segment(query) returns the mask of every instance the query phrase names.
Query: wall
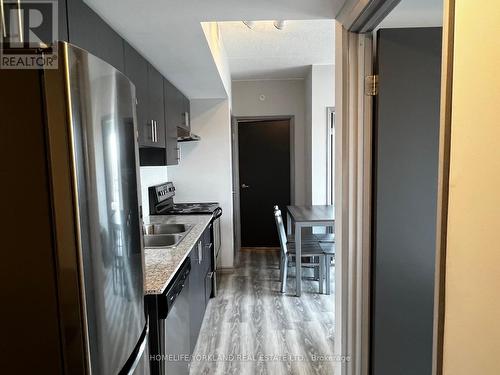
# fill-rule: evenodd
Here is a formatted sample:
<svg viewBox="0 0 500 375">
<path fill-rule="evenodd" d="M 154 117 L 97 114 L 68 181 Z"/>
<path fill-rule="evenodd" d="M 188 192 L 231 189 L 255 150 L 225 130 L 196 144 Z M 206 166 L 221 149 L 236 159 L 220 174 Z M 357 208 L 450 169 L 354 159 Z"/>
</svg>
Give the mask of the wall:
<svg viewBox="0 0 500 375">
<path fill-rule="evenodd" d="M 148 187 L 169 181 L 168 179 L 167 168 L 166 166 L 154 166 L 152 167 L 140 167 L 141 194 L 142 205 L 143 215 L 145 217 L 149 215 L 149 206 Z"/>
<path fill-rule="evenodd" d="M 233 115 L 237 117 L 242 116 L 286 116 L 290 115 L 294 116 L 294 140 L 295 158 L 294 165 L 295 177 L 294 194 L 292 197 L 296 204 L 303 204 L 307 203 L 306 196 L 306 183 L 307 177 L 305 157 L 306 153 L 305 142 L 305 84 L 303 79 L 298 80 L 265 80 L 243 81 L 233 81 L 232 86 L 232 103 Z M 258 98 L 262 95 L 266 96 L 263 101 Z"/>
<path fill-rule="evenodd" d="M 231 77 L 228 62 L 227 55 L 225 51 L 224 47 L 217 22 L 202 22 L 201 25 L 209 47 L 214 61 L 216 65 L 220 78 L 224 86 L 228 98 L 231 98 Z M 232 102 L 229 102 L 230 107 Z"/>
<path fill-rule="evenodd" d="M 445 308 L 443 375 L 465 375 L 471 374 L 492 375 L 500 373 L 500 325 L 497 320 L 500 315 L 499 287 L 500 283 L 500 147 L 499 143 L 500 133 L 498 104 L 500 100 L 500 76 L 497 69 L 500 56 L 499 32 L 500 2 L 496 0 L 484 0 L 479 3 L 467 1 L 456 1 L 452 93 L 450 177 L 446 263 Z"/>
<path fill-rule="evenodd" d="M 312 204 L 327 204 L 327 144 L 328 132 L 327 107 L 333 107 L 335 104 L 335 96 L 334 81 L 335 72 L 334 65 L 313 65 L 311 68 L 311 94 L 310 98 L 311 104 L 311 137 L 310 141 L 311 153 L 311 199 Z"/>
<path fill-rule="evenodd" d="M 200 136 L 201 140 L 197 142 L 179 143 L 181 151 L 181 160 L 179 166 L 168 166 L 168 176 L 177 188 L 175 202 L 190 202 L 215 201 L 219 202 L 223 210 L 223 215 L 221 220 L 222 240 L 221 254 L 222 267 L 233 267 L 233 217 L 232 184 L 231 139 L 229 100 L 225 99 L 196 99 L 191 101 L 191 124 L 192 132 Z"/>
</svg>

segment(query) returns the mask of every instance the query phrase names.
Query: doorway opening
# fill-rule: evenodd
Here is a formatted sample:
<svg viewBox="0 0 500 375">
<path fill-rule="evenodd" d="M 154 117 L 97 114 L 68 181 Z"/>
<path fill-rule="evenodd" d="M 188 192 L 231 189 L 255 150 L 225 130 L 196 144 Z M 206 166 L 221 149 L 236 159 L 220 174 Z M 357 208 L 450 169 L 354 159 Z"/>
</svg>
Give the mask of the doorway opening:
<svg viewBox="0 0 500 375">
<path fill-rule="evenodd" d="M 432 373 L 433 306 L 438 176 L 441 70 L 441 44 L 442 0 L 374 2 L 362 15 L 344 14 L 336 36 L 339 43 L 337 47 L 337 134 L 342 140 L 337 150 L 341 163 L 337 164 L 340 184 L 336 185 L 338 200 L 343 205 L 337 210 L 350 220 L 342 220 L 342 227 L 337 229 L 337 245 L 342 256 L 338 261 L 348 265 L 337 286 L 342 297 L 336 304 L 348 313 L 341 318 L 339 342 L 343 351 L 351 353 L 353 360 L 347 369 L 356 373 L 390 374 L 401 373 Z M 407 91 L 407 78 L 412 77 L 411 90 Z M 412 334 L 414 328 L 417 315 L 418 329 Z M 407 337 L 415 338 L 409 346 Z"/>
<path fill-rule="evenodd" d="M 232 182 L 234 235 L 234 267 L 221 275 L 221 298 L 214 299 L 209 307 L 209 315 L 215 317 L 222 308 L 227 312 L 203 332 L 196 355 L 210 354 L 213 331 L 225 336 L 220 340 L 231 344 L 220 348 L 222 354 L 257 352 L 284 358 L 278 362 L 259 359 L 230 363 L 200 364 L 195 373 L 200 373 L 209 368 L 229 374 L 231 367 L 245 373 L 271 372 L 332 374 L 337 366 L 335 339 L 336 323 L 335 306 L 336 274 L 334 220 L 334 172 L 335 138 L 331 130 L 335 100 L 334 36 L 335 24 L 333 19 L 311 20 L 296 19 L 283 22 L 263 21 L 233 21 L 217 23 L 218 37 L 227 54 L 231 77 Z M 231 332 L 226 331 L 227 323 L 231 323 Z"/>
</svg>

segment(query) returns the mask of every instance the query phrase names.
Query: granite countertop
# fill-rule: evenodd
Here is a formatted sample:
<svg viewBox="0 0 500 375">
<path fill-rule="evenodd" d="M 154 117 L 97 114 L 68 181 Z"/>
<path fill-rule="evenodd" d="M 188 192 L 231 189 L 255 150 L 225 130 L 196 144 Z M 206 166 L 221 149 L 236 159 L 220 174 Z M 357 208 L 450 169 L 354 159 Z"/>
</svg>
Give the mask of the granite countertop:
<svg viewBox="0 0 500 375">
<path fill-rule="evenodd" d="M 159 215 L 157 216 L 150 216 L 144 219 L 144 224 L 165 223 L 173 223 L 194 224 L 194 226 L 181 241 L 177 246 L 168 248 L 145 248 L 145 294 L 159 294 L 163 293 L 170 282 L 174 277 L 176 273 L 193 248 L 212 219 L 212 215 Z"/>
</svg>

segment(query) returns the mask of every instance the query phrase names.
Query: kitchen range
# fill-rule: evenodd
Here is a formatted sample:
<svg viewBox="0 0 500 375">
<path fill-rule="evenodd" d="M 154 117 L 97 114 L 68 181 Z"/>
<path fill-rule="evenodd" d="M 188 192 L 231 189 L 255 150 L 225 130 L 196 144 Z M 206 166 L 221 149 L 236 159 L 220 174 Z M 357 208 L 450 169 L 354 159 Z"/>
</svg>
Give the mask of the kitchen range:
<svg viewBox="0 0 500 375">
<path fill-rule="evenodd" d="M 213 257 L 212 262 L 214 266 L 212 270 L 214 273 L 214 282 L 213 280 L 214 296 L 217 289 L 216 276 L 216 268 L 220 263 L 221 233 L 220 218 L 222 214 L 222 209 L 217 202 L 178 203 L 173 203 L 176 189 L 172 182 L 165 183 L 149 187 L 148 191 L 149 195 L 149 199 L 150 215 L 197 215 L 204 214 L 214 216 L 211 225 L 211 237 L 213 244 Z"/>
<path fill-rule="evenodd" d="M 150 361 L 152 374 L 189 374 L 189 356 L 193 353 L 209 299 L 216 295 L 216 267 L 220 246 L 220 218 L 223 212 L 217 203 L 174 203 L 175 188 L 171 181 L 162 184 L 149 187 L 150 216 L 146 218 L 144 226 L 146 303 L 151 326 L 150 341 Z"/>
</svg>

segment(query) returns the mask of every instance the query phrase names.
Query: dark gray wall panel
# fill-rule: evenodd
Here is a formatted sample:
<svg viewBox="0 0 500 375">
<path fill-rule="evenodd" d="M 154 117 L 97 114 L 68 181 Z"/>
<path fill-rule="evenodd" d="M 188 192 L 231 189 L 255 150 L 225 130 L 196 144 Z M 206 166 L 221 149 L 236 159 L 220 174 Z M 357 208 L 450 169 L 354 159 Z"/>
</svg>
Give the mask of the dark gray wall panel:
<svg viewBox="0 0 500 375">
<path fill-rule="evenodd" d="M 378 69 L 380 89 L 376 105 L 374 168 L 374 218 L 372 332 L 372 375 L 431 375 L 433 312 L 438 151 L 441 51 L 441 28 L 415 28 L 411 29 L 381 29 L 378 34 Z"/>
</svg>

